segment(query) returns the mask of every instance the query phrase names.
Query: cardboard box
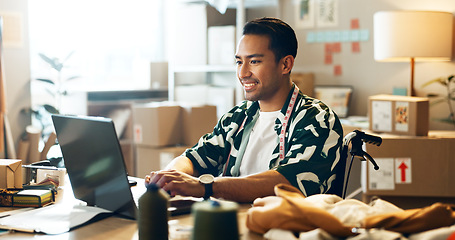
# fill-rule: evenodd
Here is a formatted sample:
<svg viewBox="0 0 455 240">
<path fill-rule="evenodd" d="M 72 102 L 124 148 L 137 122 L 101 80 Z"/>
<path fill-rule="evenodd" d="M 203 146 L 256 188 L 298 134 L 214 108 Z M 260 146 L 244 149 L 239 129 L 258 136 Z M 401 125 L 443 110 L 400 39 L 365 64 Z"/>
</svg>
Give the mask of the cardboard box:
<svg viewBox="0 0 455 240">
<path fill-rule="evenodd" d="M 138 145 L 143 145 L 155 147 L 171 146 L 180 144 L 182 131 L 180 119 L 181 110 L 179 106 L 174 103 L 164 102 L 162 103 L 158 102 L 143 104 L 138 104 L 133 106 L 133 116 L 134 142 Z"/>
<path fill-rule="evenodd" d="M 207 133 L 212 132 L 217 122 L 217 107 L 209 105 L 182 105 L 182 117 L 183 125 L 182 138 L 181 145 L 191 146 L 195 145 L 198 141 L 200 137 Z"/>
<path fill-rule="evenodd" d="M 22 160 L 12 159 L 0 159 L 0 189 L 13 188 L 22 188 L 23 183 L 22 180 Z"/>
<path fill-rule="evenodd" d="M 291 76 L 292 81 L 298 86 L 302 93 L 303 93 L 311 97 L 315 97 L 314 90 L 314 74 L 312 73 L 292 73 Z"/>
<path fill-rule="evenodd" d="M 455 132 L 446 135 L 430 132 L 429 137 L 409 136 L 381 135 L 383 141 L 380 147 L 366 144 L 366 151 L 372 156 L 379 166 L 379 170 L 375 171 L 370 163 L 366 164 L 364 177 L 366 177 L 364 192 L 368 196 L 387 196 L 433 198 L 455 198 L 455 189 L 453 185 L 455 182 L 455 144 Z"/>
<path fill-rule="evenodd" d="M 366 203 L 370 203 L 373 200 L 379 198 L 394 204 L 394 205 L 403 209 L 410 209 L 421 208 L 429 206 L 437 202 L 451 204 L 455 204 L 455 197 L 426 197 L 404 196 L 382 196 L 363 194 L 361 200 Z"/>
<path fill-rule="evenodd" d="M 134 162 L 135 155 L 134 157 L 135 149 L 135 144 L 130 140 L 121 140 L 120 143 L 120 145 L 122 153 L 126 168 L 128 174 L 133 173 L 135 173 L 135 160 Z"/>
<path fill-rule="evenodd" d="M 91 116 L 102 116 L 110 118 L 114 121 L 116 131 L 120 140 L 127 139 L 133 139 L 132 125 L 133 123 L 130 117 L 131 115 L 130 103 L 126 103 L 112 102 L 108 103 L 104 102 L 99 103 L 97 102 L 91 102 L 87 108 L 87 114 Z"/>
<path fill-rule="evenodd" d="M 136 167 L 137 165 L 136 176 L 139 177 L 143 177 L 148 174 L 152 171 L 156 171 L 162 169 L 176 157 L 182 154 L 188 147 L 186 146 L 161 147 L 137 146 L 136 151 Z"/>
<path fill-rule="evenodd" d="M 234 87 L 222 86 L 196 85 L 190 85 L 188 86 L 176 86 L 175 90 L 176 96 L 175 98 L 177 102 L 188 104 L 199 105 L 215 105 L 217 109 L 217 118 L 221 118 L 221 116 L 233 108 L 235 104 L 236 93 L 234 92 L 236 91 Z"/>
<path fill-rule="evenodd" d="M 403 96 L 383 95 L 377 95 L 369 97 L 369 122 L 370 130 L 377 132 L 414 136 L 427 136 L 429 129 L 429 98 Z"/>
</svg>

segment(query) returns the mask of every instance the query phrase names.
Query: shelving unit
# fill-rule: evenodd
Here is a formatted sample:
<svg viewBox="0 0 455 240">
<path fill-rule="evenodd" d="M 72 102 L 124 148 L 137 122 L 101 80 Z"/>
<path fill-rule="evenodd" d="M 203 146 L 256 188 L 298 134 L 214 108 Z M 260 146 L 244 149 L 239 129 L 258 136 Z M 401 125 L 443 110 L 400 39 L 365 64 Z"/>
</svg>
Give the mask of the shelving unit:
<svg viewBox="0 0 455 240">
<path fill-rule="evenodd" d="M 169 98 L 171 101 L 176 99 L 175 95 L 175 87 L 177 84 L 175 79 L 177 74 L 192 73 L 200 73 L 205 74 L 205 80 L 206 78 L 205 84 L 213 84 L 212 79 L 213 81 L 213 74 L 224 73 L 232 73 L 232 82 L 227 83 L 226 86 L 237 87 L 237 88 L 240 86 L 236 86 L 235 75 L 236 69 L 235 65 L 229 66 L 231 65 L 190 65 L 186 66 L 180 65 L 182 66 L 175 66 L 169 74 Z M 237 99 L 236 97 L 236 102 L 243 100 L 241 99 Z M 238 91 L 236 89 L 236 94 Z"/>
<path fill-rule="evenodd" d="M 235 65 L 203 65 L 185 66 L 181 65 L 183 66 L 178 66 L 174 67 L 173 72 L 221 72 L 235 72 Z"/>
<path fill-rule="evenodd" d="M 243 91 L 235 76 L 236 68 L 235 64 L 229 65 L 189 64 L 188 65 L 174 64 L 170 58 L 169 67 L 169 75 L 168 73 L 169 80 L 168 84 L 169 96 L 170 101 L 176 100 L 176 87 L 180 85 L 177 75 L 184 74 L 200 74 L 207 80 L 203 83 L 208 85 L 213 84 L 217 86 L 212 77 L 217 74 L 232 74 L 232 80 L 227 81 L 220 87 L 231 87 L 235 89 L 235 97 L 234 104 L 236 104 L 243 100 Z M 280 16 L 281 10 L 281 0 L 230 0 L 227 5 L 228 9 L 235 9 L 236 41 L 234 45 L 238 42 L 242 34 L 243 25 L 246 23 L 246 8 L 254 8 L 268 6 L 277 6 L 277 15 Z M 208 4 L 207 1 L 187 0 L 181 0 L 180 3 L 191 4 Z M 195 84 L 202 84 L 198 82 Z"/>
</svg>

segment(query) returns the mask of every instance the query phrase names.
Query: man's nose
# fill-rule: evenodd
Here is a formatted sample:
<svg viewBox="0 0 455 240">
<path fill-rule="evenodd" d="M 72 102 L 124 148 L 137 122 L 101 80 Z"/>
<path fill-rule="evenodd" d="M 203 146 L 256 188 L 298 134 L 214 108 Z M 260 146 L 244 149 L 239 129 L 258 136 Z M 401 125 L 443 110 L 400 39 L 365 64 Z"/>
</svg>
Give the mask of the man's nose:
<svg viewBox="0 0 455 240">
<path fill-rule="evenodd" d="M 246 78 L 251 76 L 251 73 L 248 65 L 246 64 L 239 66 L 237 70 L 238 71 L 238 75 L 239 79 L 241 79 Z"/>
</svg>

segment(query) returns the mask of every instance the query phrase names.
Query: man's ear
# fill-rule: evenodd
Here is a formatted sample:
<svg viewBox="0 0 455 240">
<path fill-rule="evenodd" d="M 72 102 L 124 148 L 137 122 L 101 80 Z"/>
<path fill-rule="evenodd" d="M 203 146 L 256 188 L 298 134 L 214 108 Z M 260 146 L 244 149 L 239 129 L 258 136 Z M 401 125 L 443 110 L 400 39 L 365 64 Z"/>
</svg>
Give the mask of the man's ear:
<svg viewBox="0 0 455 240">
<path fill-rule="evenodd" d="M 281 61 L 283 65 L 282 72 L 283 75 L 288 74 L 290 73 L 294 65 L 294 60 L 295 60 L 293 56 L 292 55 L 288 55 L 284 57 L 283 57 Z"/>
</svg>

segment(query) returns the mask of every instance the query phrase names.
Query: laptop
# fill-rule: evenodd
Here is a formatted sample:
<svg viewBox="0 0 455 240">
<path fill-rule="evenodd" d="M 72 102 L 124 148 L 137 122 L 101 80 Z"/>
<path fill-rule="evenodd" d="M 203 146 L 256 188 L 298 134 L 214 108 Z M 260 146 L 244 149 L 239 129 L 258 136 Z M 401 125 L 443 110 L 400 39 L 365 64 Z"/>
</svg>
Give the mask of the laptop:
<svg viewBox="0 0 455 240">
<path fill-rule="evenodd" d="M 121 216 L 132 219 L 136 219 L 137 209 L 137 200 L 143 192 L 139 192 L 132 193 L 130 184 L 123 156 L 113 121 L 109 118 L 85 116 L 52 115 L 52 119 L 62 153 L 64 162 L 74 194 L 75 198 L 80 200 L 86 202 L 88 206 L 96 206 L 117 213 Z M 191 205 L 200 200 L 196 199 L 181 198 L 183 199 L 171 199 L 169 211 L 171 215 L 177 215 L 191 212 Z M 145 192 L 145 187 L 141 188 Z"/>
</svg>

